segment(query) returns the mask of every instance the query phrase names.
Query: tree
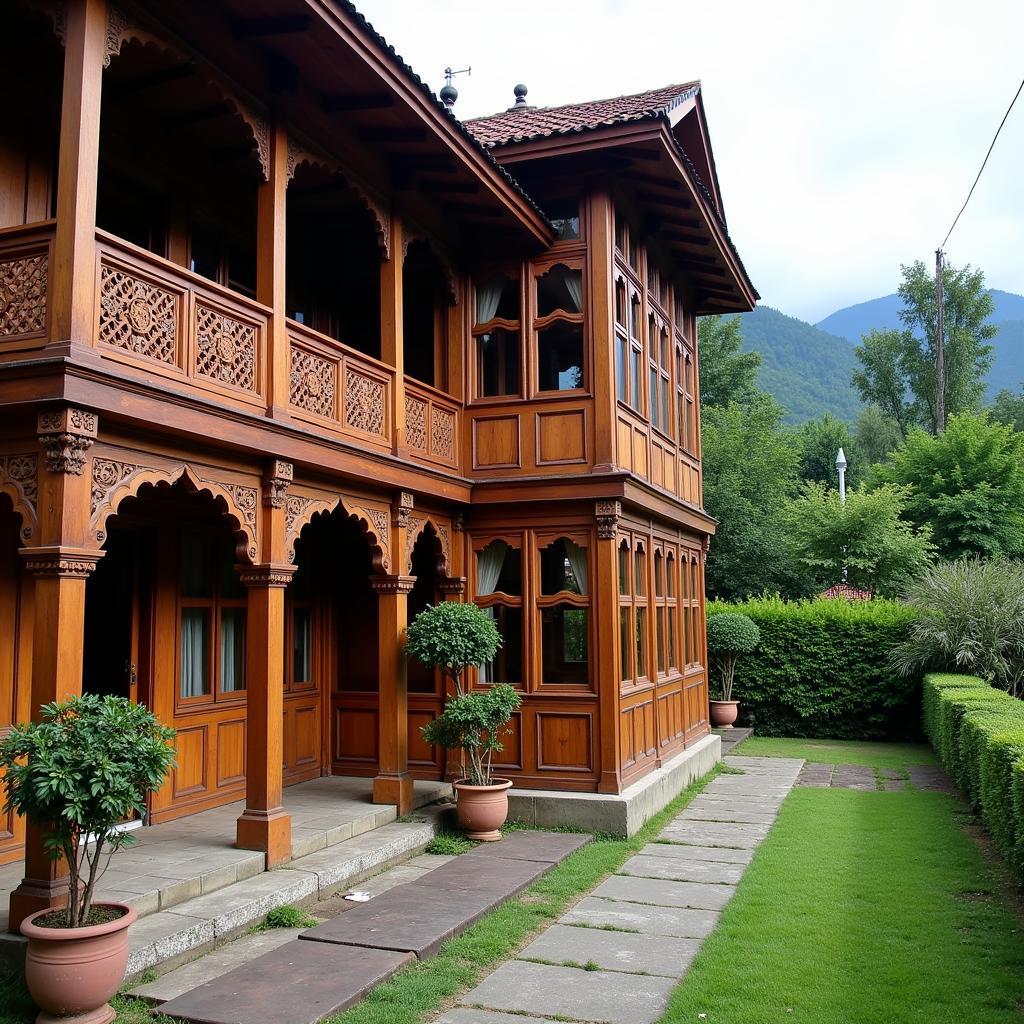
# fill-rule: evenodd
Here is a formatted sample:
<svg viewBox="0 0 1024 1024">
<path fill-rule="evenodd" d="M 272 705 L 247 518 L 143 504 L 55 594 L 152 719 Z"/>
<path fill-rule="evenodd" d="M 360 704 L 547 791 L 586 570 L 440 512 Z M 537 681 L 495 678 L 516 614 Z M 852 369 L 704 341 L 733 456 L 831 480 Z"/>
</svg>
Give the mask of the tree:
<svg viewBox="0 0 1024 1024">
<path fill-rule="evenodd" d="M 760 632 L 758 627 L 748 615 L 736 612 L 719 612 L 708 617 L 707 624 L 707 647 L 709 656 L 720 672 L 722 701 L 731 701 L 737 661 L 739 657 L 753 652 L 760 641 Z"/>
<path fill-rule="evenodd" d="M 429 668 L 440 670 L 453 684 L 457 696 L 467 691 L 463 675 L 470 665 L 480 665 L 493 659 L 503 642 L 493 618 L 474 604 L 444 602 L 436 606 L 429 606 L 419 613 L 408 626 L 405 650 L 407 656 L 414 657 Z"/>
<path fill-rule="evenodd" d="M 848 425 L 831 414 L 827 413 L 819 419 L 809 421 L 796 428 L 793 432 L 799 447 L 800 457 L 798 472 L 803 481 L 813 481 L 834 489 L 838 489 L 838 475 L 836 465 L 838 450 L 843 449 L 848 461 L 846 478 L 848 485 L 853 486 L 858 480 L 865 465 Z"/>
<path fill-rule="evenodd" d="M 852 379 L 865 402 L 876 404 L 897 423 L 904 437 L 915 424 L 935 434 L 943 426 L 937 423 L 936 332 L 936 309 L 934 278 L 922 261 L 901 267 L 902 279 L 898 292 L 904 305 L 899 314 L 903 330 L 869 331 L 855 351 L 861 366 Z M 947 264 L 943 277 L 945 340 L 945 403 L 947 416 L 977 409 L 984 394 L 984 376 L 992 362 L 992 346 L 987 343 L 997 334 L 997 326 L 988 322 L 995 305 L 985 286 L 983 272 L 968 266 L 959 269 Z"/>
<path fill-rule="evenodd" d="M 876 472 L 878 481 L 907 488 L 905 516 L 919 527 L 930 526 L 938 553 L 949 560 L 980 554 L 991 555 L 1002 552 L 1010 556 L 1024 555 L 1024 436 L 1009 426 L 991 422 L 986 414 L 961 413 L 950 417 L 945 433 L 935 437 L 917 428 Z"/>
<path fill-rule="evenodd" d="M 702 316 L 698 322 L 700 397 L 702 408 L 725 408 L 730 402 L 744 400 L 757 390 L 756 377 L 762 359 L 758 352 L 742 352 L 741 322 L 739 317 L 726 318 L 720 315 Z"/>
<path fill-rule="evenodd" d="M 824 589 L 845 577 L 851 586 L 884 596 L 899 596 L 908 578 L 926 565 L 931 555 L 930 530 L 926 527 L 916 531 L 903 517 L 905 493 L 898 487 L 885 485 L 874 490 L 851 489 L 844 504 L 836 492 L 814 482 L 805 484 L 801 494 L 789 504 L 788 523 L 795 556 L 812 573 L 819 588 Z"/>
<path fill-rule="evenodd" d="M 709 513 L 718 519 L 719 525 L 711 543 L 706 572 L 707 592 L 719 598 L 735 599 L 768 591 L 803 592 L 800 575 L 789 558 L 784 516 L 787 498 L 796 491 L 799 452 L 792 436 L 778 430 L 783 411 L 769 395 L 756 391 L 744 403 L 733 402 L 724 408 L 711 407 L 704 412 L 703 433 L 704 503 Z"/>
<path fill-rule="evenodd" d="M 1009 389 L 1002 389 L 996 395 L 989 409 L 990 414 L 993 421 L 1011 426 L 1017 431 L 1024 431 L 1024 394 L 1013 394 Z"/>
<path fill-rule="evenodd" d="M 855 450 L 859 456 L 863 468 L 884 461 L 902 442 L 903 436 L 897 423 L 876 404 L 868 404 L 861 413 L 854 428 Z"/>
</svg>

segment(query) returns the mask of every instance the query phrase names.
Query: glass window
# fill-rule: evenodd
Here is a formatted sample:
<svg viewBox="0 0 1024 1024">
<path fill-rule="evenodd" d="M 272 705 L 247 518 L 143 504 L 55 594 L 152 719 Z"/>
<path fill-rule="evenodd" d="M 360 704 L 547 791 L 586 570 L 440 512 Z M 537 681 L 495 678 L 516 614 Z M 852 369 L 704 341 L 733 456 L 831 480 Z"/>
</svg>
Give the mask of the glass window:
<svg viewBox="0 0 1024 1024">
<path fill-rule="evenodd" d="M 646 553 L 642 545 L 638 545 L 636 549 L 634 558 L 635 574 L 635 585 L 634 594 L 637 596 L 643 596 L 647 594 L 646 583 Z"/>
<path fill-rule="evenodd" d="M 626 249 L 626 227 L 625 222 L 620 213 L 616 211 L 615 218 L 615 246 L 620 252 L 625 253 Z"/>
<path fill-rule="evenodd" d="M 627 374 L 626 369 L 629 345 L 626 335 L 616 332 L 616 366 L 617 396 L 619 400 L 625 402 L 627 398 Z"/>
<path fill-rule="evenodd" d="M 624 681 L 631 679 L 630 659 L 631 649 L 630 610 L 629 606 L 621 606 L 620 611 L 620 678 Z"/>
<path fill-rule="evenodd" d="M 575 543 L 567 538 L 560 538 L 540 550 L 541 594 L 546 596 L 566 592 L 582 595 L 586 595 L 588 591 L 588 578 L 587 547 Z"/>
<path fill-rule="evenodd" d="M 670 605 L 667 609 L 668 620 L 667 633 L 667 660 L 669 668 L 677 668 L 676 638 L 676 608 Z"/>
<path fill-rule="evenodd" d="M 675 572 L 676 568 L 674 556 L 670 552 L 666 559 L 666 581 L 667 585 L 666 589 L 668 598 L 674 598 L 676 595 L 676 587 Z"/>
<path fill-rule="evenodd" d="M 523 681 L 522 664 L 523 629 L 521 608 L 497 604 L 483 610 L 492 616 L 504 642 L 493 660 L 482 665 L 479 672 L 479 681 L 484 684 L 506 682 L 516 686 L 521 686 Z"/>
<path fill-rule="evenodd" d="M 588 609 L 560 604 L 544 608 L 541 613 L 542 679 L 545 684 L 587 684 L 589 680 L 588 657 Z"/>
<path fill-rule="evenodd" d="M 514 277 L 505 274 L 497 273 L 477 282 L 475 287 L 476 299 L 476 325 L 482 326 L 497 318 L 518 323 L 520 316 L 520 304 L 519 281 Z"/>
<path fill-rule="evenodd" d="M 180 697 L 185 698 L 208 696 L 212 693 L 212 681 L 210 675 L 210 608 L 183 608 L 181 615 L 180 661 Z"/>
<path fill-rule="evenodd" d="M 659 374 L 657 368 L 652 366 L 649 371 L 649 376 L 651 403 L 651 421 L 653 426 L 658 429 L 662 429 L 662 424 L 660 414 L 661 406 L 659 400 Z"/>
<path fill-rule="evenodd" d="M 246 608 L 223 608 L 221 612 L 220 688 L 224 692 L 237 692 L 245 689 Z"/>
<path fill-rule="evenodd" d="M 641 407 L 641 352 L 638 347 L 631 348 L 630 365 L 630 404 L 634 410 L 640 411 Z"/>
<path fill-rule="evenodd" d="M 311 609 L 303 607 L 296 607 L 293 612 L 292 649 L 292 682 L 297 683 L 311 682 L 313 678 L 312 663 L 312 614 Z"/>
<path fill-rule="evenodd" d="M 655 582 L 655 597 L 662 597 L 665 595 L 664 584 L 664 560 L 661 552 L 656 550 L 654 558 Z"/>
<path fill-rule="evenodd" d="M 666 670 L 666 607 L 657 607 L 656 613 L 657 657 L 657 669 L 660 674 L 665 674 Z"/>
<path fill-rule="evenodd" d="M 214 546 L 210 537 L 200 534 L 187 534 L 182 537 L 181 550 L 181 593 L 184 598 L 212 598 L 214 578 Z"/>
<path fill-rule="evenodd" d="M 544 207 L 556 231 L 558 241 L 572 240 L 580 238 L 580 227 L 579 204 L 578 199 L 564 199 L 547 201 Z"/>
<path fill-rule="evenodd" d="M 537 278 L 537 317 L 542 318 L 559 311 L 571 314 L 581 314 L 583 310 L 582 291 L 582 270 L 570 268 L 562 264 L 557 264 Z"/>
<path fill-rule="evenodd" d="M 646 627 L 646 607 L 640 606 L 635 609 L 636 619 L 636 678 L 642 678 L 647 675 L 646 662 Z"/>
<path fill-rule="evenodd" d="M 540 391 L 561 391 L 584 388 L 583 351 L 583 324 L 566 322 L 558 320 L 538 332 L 538 387 Z"/>
<path fill-rule="evenodd" d="M 520 394 L 519 376 L 520 360 L 520 335 L 518 331 L 511 331 L 504 328 L 495 328 L 477 336 L 477 394 L 482 397 L 494 397 Z"/>
<path fill-rule="evenodd" d="M 620 545 L 619 550 L 618 568 L 619 576 L 619 595 L 628 596 L 630 592 L 629 587 L 629 547 L 627 541 L 623 541 Z"/>
<path fill-rule="evenodd" d="M 503 540 L 493 540 L 477 553 L 476 597 L 485 597 L 497 592 L 515 596 L 522 596 L 521 552 Z"/>
</svg>

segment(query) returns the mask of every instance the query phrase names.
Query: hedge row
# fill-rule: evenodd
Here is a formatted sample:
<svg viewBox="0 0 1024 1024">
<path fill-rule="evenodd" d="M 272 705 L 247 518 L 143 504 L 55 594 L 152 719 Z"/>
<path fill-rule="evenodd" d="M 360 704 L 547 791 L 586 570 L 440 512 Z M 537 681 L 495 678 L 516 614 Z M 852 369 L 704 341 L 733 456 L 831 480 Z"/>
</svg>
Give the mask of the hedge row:
<svg viewBox="0 0 1024 1024">
<path fill-rule="evenodd" d="M 821 600 L 787 602 L 777 598 L 757 598 L 734 604 L 710 602 L 707 614 L 734 610 L 748 615 L 759 627 L 761 639 L 756 653 L 739 658 L 733 697 L 741 702 L 741 722 L 754 724 L 758 734 L 772 736 L 794 735 L 851 739 L 902 739 L 919 735 L 920 679 L 900 677 L 889 668 L 888 657 L 893 646 L 905 639 L 915 612 L 899 602 L 882 600 L 865 601 Z M 715 697 L 716 676 L 711 677 L 711 696 Z"/>
<path fill-rule="evenodd" d="M 976 677 L 945 674 L 930 674 L 925 677 L 923 696 L 923 723 L 926 734 L 947 773 L 959 785 L 981 817 L 994 841 L 1007 860 L 1024 875 L 1024 702 Z"/>
</svg>

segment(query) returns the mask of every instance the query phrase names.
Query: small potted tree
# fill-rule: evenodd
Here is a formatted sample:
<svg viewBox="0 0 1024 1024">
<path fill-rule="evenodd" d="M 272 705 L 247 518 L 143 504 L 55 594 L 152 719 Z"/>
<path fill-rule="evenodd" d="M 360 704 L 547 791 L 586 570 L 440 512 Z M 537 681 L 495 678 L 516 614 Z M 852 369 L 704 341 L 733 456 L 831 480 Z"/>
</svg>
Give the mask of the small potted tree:
<svg viewBox="0 0 1024 1024">
<path fill-rule="evenodd" d="M 460 750 L 462 758 L 461 776 L 454 784 L 459 822 L 470 838 L 486 841 L 500 840 L 500 827 L 507 817 L 510 780 L 493 778 L 493 755 L 502 750 L 501 737 L 508 733 L 508 724 L 520 701 L 518 693 L 508 684 L 495 684 L 471 693 L 465 678 L 467 668 L 492 660 L 501 645 L 501 638 L 493 619 L 474 605 L 449 602 L 424 609 L 408 627 L 406 654 L 443 673 L 453 693 L 440 716 L 420 729 L 425 741 L 448 750 Z"/>
<path fill-rule="evenodd" d="M 21 931 L 29 940 L 26 961 L 26 985 L 41 1010 L 39 1024 L 57 1019 L 103 1024 L 115 1019 L 108 1002 L 124 978 L 128 956 L 127 930 L 137 915 L 127 904 L 96 902 L 96 887 L 114 852 L 134 841 L 132 833 L 116 827 L 133 816 L 145 814 L 145 796 L 160 787 L 174 762 L 173 730 L 162 726 L 147 708 L 115 696 L 84 695 L 43 706 L 40 721 L 14 728 L 0 746 L 0 767 L 4 772 L 7 791 L 6 810 L 23 815 L 43 832 L 46 849 L 54 860 L 63 858 L 70 872 L 67 908 L 39 911 L 22 921 Z"/>
<path fill-rule="evenodd" d="M 760 640 L 759 628 L 749 617 L 740 613 L 724 612 L 709 616 L 707 623 L 707 646 L 710 659 L 719 671 L 721 684 L 721 700 L 709 700 L 712 725 L 732 729 L 738 716 L 738 701 L 732 700 L 732 692 L 738 658 L 755 650 Z"/>
</svg>

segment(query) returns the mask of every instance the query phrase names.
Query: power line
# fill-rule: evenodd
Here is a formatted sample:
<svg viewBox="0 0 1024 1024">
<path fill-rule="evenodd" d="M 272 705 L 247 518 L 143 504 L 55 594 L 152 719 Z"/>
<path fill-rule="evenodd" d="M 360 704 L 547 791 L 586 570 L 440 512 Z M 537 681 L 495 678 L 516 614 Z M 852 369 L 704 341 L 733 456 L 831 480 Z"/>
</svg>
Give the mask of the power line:
<svg viewBox="0 0 1024 1024">
<path fill-rule="evenodd" d="M 941 245 L 940 250 L 945 248 L 946 243 L 968 204 L 978 183 L 1001 131 L 1007 119 L 1024 87 L 1024 79 L 1018 88 L 997 129 L 977 175 L 965 201 Z"/>
</svg>

